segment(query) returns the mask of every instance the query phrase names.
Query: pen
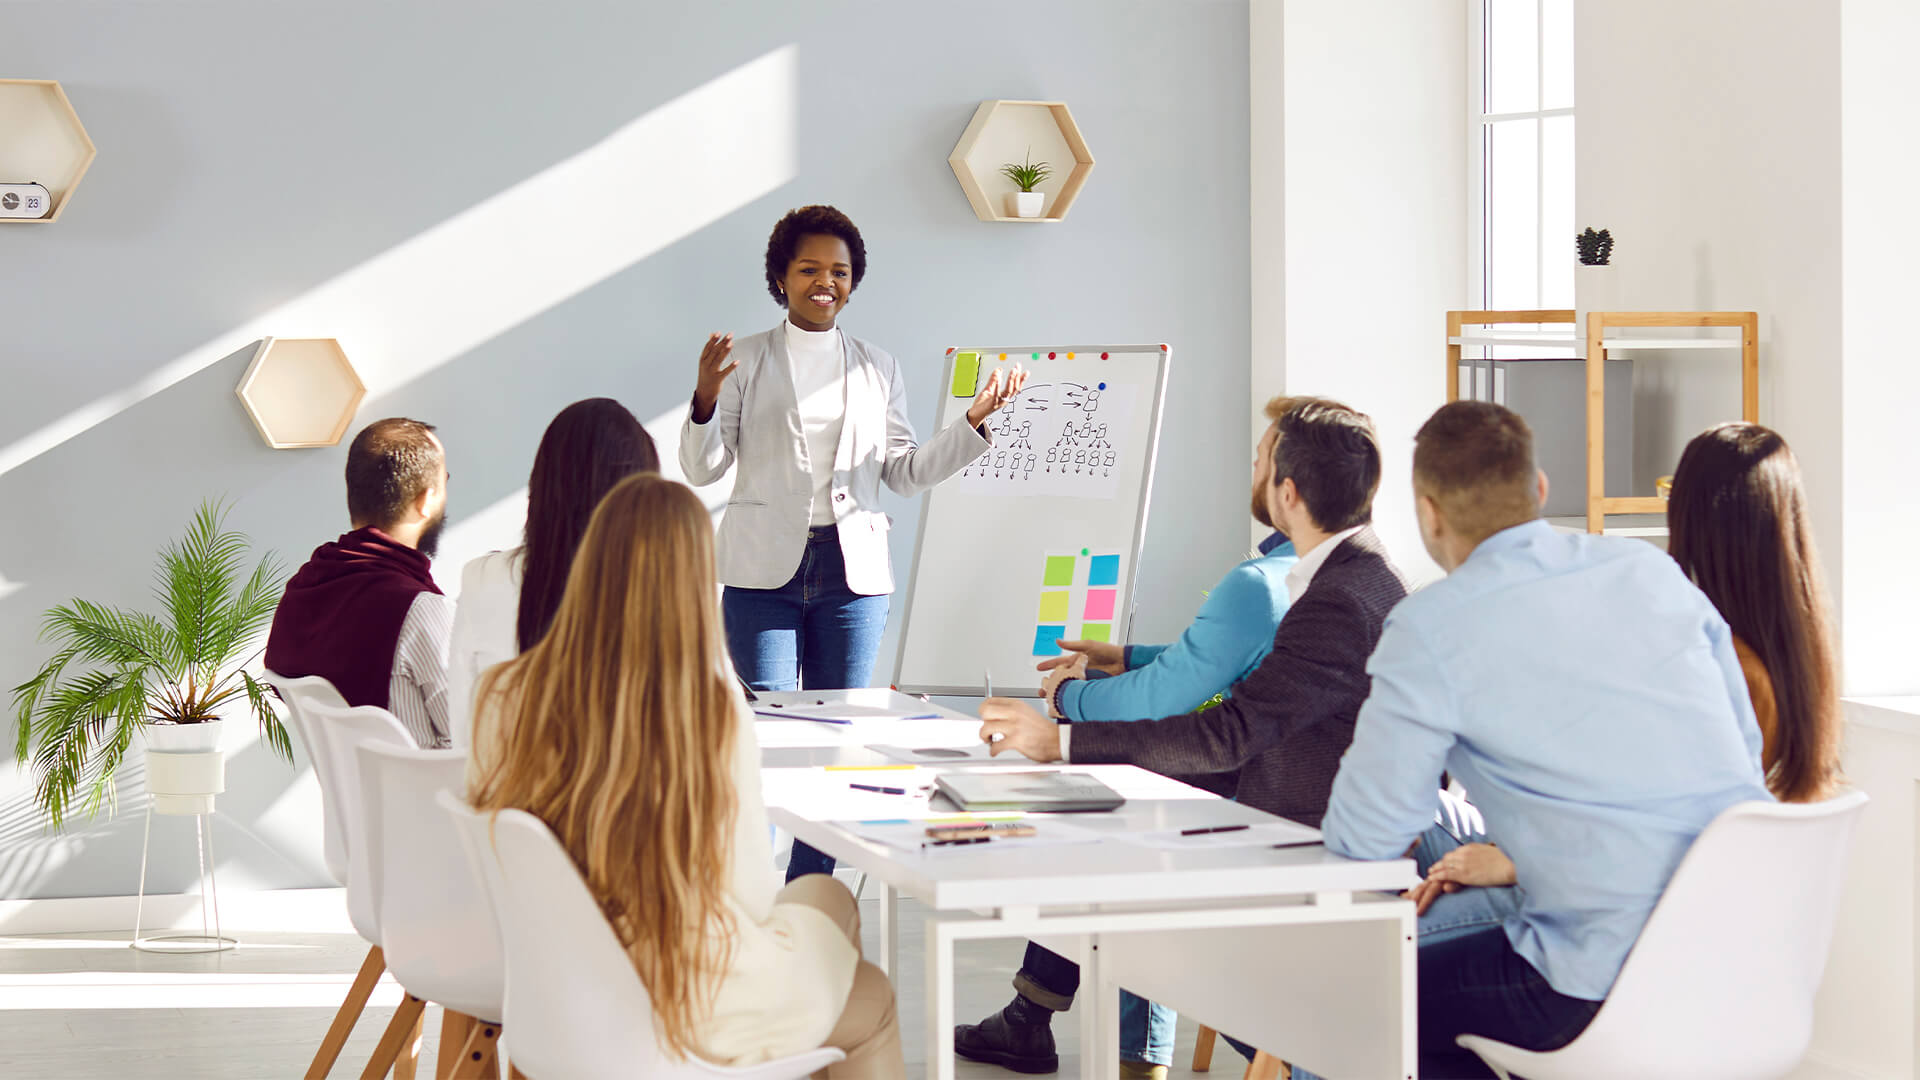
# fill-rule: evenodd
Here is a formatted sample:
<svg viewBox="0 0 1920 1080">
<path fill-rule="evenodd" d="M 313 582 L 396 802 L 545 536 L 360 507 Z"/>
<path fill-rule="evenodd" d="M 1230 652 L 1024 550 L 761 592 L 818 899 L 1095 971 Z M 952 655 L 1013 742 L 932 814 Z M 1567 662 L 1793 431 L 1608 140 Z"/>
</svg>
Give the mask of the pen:
<svg viewBox="0 0 1920 1080">
<path fill-rule="evenodd" d="M 856 790 L 895 795 L 903 795 L 907 793 L 905 789 L 901 788 L 852 783 L 848 786 Z"/>
<path fill-rule="evenodd" d="M 1180 835 L 1190 836 L 1248 830 L 1249 826 L 1244 824 L 1230 825 L 1192 828 L 1181 830 Z"/>
<path fill-rule="evenodd" d="M 940 846 L 952 846 L 976 844 L 990 842 L 993 838 L 989 836 L 979 836 L 966 838 L 934 840 L 922 843 L 921 847 Z"/>
<path fill-rule="evenodd" d="M 1278 843 L 1271 845 L 1271 847 L 1277 849 L 1319 846 L 1324 842 L 1320 840 L 1303 840 Z"/>
</svg>

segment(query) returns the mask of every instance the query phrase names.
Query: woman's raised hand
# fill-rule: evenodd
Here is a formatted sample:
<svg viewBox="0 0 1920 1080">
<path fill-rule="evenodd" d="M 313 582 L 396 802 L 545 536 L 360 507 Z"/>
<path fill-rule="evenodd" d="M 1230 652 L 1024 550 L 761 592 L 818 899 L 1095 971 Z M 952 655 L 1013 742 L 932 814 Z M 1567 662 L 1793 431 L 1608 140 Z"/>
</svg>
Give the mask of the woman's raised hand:
<svg viewBox="0 0 1920 1080">
<path fill-rule="evenodd" d="M 731 360 L 733 337 L 731 333 L 715 333 L 710 336 L 701 353 L 699 361 L 698 379 L 694 396 L 694 421 L 703 424 L 713 413 L 722 384 L 738 366 L 738 362 Z"/>
<path fill-rule="evenodd" d="M 977 428 L 982 424 L 996 411 L 1015 398 L 1025 386 L 1029 373 L 1017 362 L 1010 371 L 996 367 L 990 374 L 984 387 L 979 391 L 967 413 L 970 425 Z"/>
</svg>

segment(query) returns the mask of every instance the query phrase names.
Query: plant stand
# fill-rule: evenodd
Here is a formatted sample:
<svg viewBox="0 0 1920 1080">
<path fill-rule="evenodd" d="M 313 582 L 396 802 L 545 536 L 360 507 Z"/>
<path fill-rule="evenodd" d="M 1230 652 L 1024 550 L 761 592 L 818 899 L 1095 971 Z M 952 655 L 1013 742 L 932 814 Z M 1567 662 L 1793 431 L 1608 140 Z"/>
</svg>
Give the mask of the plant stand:
<svg viewBox="0 0 1920 1080">
<path fill-rule="evenodd" d="M 216 794 L 224 789 L 224 757 L 218 750 L 192 753 L 148 753 L 149 797 L 145 821 L 139 891 L 136 904 L 136 922 L 131 947 L 143 951 L 165 953 L 207 953 L 235 949 L 238 940 L 221 934 L 214 869 L 212 822 Z M 144 889 L 150 847 L 152 818 L 156 813 L 166 816 L 190 816 L 195 819 L 200 885 L 202 933 L 142 936 Z"/>
</svg>

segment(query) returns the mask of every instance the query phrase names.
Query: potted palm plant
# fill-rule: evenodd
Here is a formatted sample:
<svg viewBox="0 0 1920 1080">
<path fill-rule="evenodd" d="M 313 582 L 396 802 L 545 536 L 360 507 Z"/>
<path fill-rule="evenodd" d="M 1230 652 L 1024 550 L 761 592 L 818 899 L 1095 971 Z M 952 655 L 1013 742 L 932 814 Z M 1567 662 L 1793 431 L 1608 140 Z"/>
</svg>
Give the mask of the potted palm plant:
<svg viewBox="0 0 1920 1080">
<path fill-rule="evenodd" d="M 1044 194 L 1033 189 L 1050 177 L 1051 171 L 1048 162 L 1032 163 L 1030 147 L 1024 163 L 1008 163 L 1002 166 L 1000 172 L 1015 184 L 1018 190 L 1008 195 L 1008 200 L 1013 216 L 1024 218 L 1036 218 L 1042 215 Z"/>
<path fill-rule="evenodd" d="M 113 803 L 114 777 L 138 732 L 143 735 L 156 811 L 204 812 L 223 783 L 223 765 L 218 748 L 222 713 L 244 706 L 255 717 L 270 748 L 291 762 L 290 737 L 268 704 L 266 688 L 243 668 L 257 654 L 255 643 L 272 616 L 285 582 L 277 557 L 268 552 L 242 583 L 241 574 L 249 543 L 245 535 L 224 528 L 225 506 L 212 501 L 202 504 L 183 538 L 168 545 L 157 559 L 155 591 L 160 616 L 75 599 L 45 612 L 42 639 L 55 642 L 56 652 L 33 677 L 13 690 L 17 759 L 37 773 L 36 801 L 56 829 L 76 810 L 90 818 Z"/>
</svg>

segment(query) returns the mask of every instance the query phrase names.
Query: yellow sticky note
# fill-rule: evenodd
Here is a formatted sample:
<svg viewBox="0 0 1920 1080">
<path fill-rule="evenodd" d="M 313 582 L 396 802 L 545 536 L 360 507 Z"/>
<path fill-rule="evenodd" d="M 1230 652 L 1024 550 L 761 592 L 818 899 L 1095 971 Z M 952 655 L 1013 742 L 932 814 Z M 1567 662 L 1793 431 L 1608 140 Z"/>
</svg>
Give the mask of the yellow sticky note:
<svg viewBox="0 0 1920 1080">
<path fill-rule="evenodd" d="M 952 391 L 953 397 L 970 398 L 976 396 L 977 383 L 979 370 L 979 355 L 975 352 L 962 352 L 955 355 Z"/>
<path fill-rule="evenodd" d="M 1065 622 L 1068 617 L 1070 603 L 1070 593 L 1063 591 L 1041 592 L 1038 619 L 1041 623 L 1050 623 Z"/>
</svg>

